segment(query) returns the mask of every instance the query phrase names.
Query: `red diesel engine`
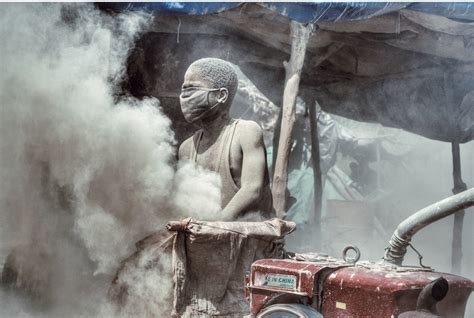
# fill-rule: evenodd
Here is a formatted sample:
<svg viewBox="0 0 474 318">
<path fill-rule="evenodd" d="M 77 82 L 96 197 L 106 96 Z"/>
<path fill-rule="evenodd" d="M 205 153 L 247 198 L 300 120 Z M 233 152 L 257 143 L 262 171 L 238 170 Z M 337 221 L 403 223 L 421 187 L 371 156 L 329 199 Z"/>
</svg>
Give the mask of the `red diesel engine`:
<svg viewBox="0 0 474 318">
<path fill-rule="evenodd" d="M 285 312 L 284 308 L 280 308 L 275 304 L 302 304 L 312 308 L 327 318 L 336 317 L 397 317 L 401 313 L 416 310 L 418 296 L 423 288 L 436 279 L 443 277 L 449 283 L 449 290 L 446 296 L 437 306 L 440 315 L 444 317 L 463 317 L 468 298 L 474 286 L 472 281 L 463 277 L 447 274 L 434 272 L 430 270 L 421 268 L 405 267 L 368 263 L 351 264 L 323 256 L 314 255 L 314 259 L 302 261 L 292 260 L 258 260 L 252 266 L 249 282 L 247 286 L 252 314 L 258 317 L 283 317 L 278 315 L 271 316 L 272 312 Z M 288 310 L 289 313 L 303 311 L 303 305 L 297 309 Z M 319 317 L 316 313 L 312 316 L 308 314 L 302 317 Z M 286 317 L 301 317 L 288 314 Z"/>
<path fill-rule="evenodd" d="M 420 263 L 420 267 L 409 267 L 401 265 L 412 237 L 417 231 L 434 222 L 458 211 L 474 205 L 474 187 L 427 207 L 415 213 L 401 223 L 391 237 L 382 262 L 376 264 L 368 261 L 357 262 L 360 257 L 360 251 L 354 247 L 347 247 L 343 252 L 343 260 L 338 260 L 323 254 L 314 253 L 306 254 L 294 254 L 288 259 L 265 259 L 254 262 L 246 282 L 246 295 L 250 302 L 251 314 L 258 318 L 300 318 L 323 317 L 327 318 L 362 317 L 386 318 L 435 317 L 457 318 L 464 317 L 468 298 L 474 286 L 470 279 L 450 274 L 436 272 Z M 357 254 L 354 259 L 348 258 L 346 254 L 352 248 Z"/>
</svg>

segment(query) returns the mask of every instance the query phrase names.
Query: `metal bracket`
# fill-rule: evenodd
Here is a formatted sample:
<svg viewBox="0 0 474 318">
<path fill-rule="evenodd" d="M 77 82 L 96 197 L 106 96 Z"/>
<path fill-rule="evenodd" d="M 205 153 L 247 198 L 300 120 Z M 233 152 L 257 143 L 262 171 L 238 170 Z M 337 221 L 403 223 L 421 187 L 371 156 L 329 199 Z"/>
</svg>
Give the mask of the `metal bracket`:
<svg viewBox="0 0 474 318">
<path fill-rule="evenodd" d="M 415 249 L 411 243 L 409 243 L 409 245 L 418 256 L 419 260 L 419 263 L 422 268 L 430 268 L 429 266 L 425 266 L 422 262 L 423 256 L 418 252 L 419 251 Z"/>
</svg>

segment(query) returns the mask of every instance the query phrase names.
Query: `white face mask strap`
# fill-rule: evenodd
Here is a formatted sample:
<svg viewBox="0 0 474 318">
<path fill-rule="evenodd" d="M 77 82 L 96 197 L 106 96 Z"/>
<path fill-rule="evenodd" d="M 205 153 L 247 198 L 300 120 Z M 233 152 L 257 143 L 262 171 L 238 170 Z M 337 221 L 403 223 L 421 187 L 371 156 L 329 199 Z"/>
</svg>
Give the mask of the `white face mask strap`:
<svg viewBox="0 0 474 318">
<path fill-rule="evenodd" d="M 200 119 L 204 117 L 208 114 L 221 103 L 219 102 L 216 103 L 216 104 L 212 106 L 207 110 L 199 116 L 199 120 Z"/>
<path fill-rule="evenodd" d="M 209 105 L 209 93 L 213 91 L 217 92 L 222 90 L 226 90 L 224 91 L 228 92 L 227 88 L 221 88 L 217 89 L 209 89 L 208 92 L 207 101 Z M 206 113 L 210 111 L 220 104 L 223 104 L 227 98 L 223 101 L 218 100 L 223 98 L 217 98 L 217 103 L 210 107 L 210 108 Z"/>
<path fill-rule="evenodd" d="M 228 96 L 228 92 L 227 88 L 223 87 L 224 88 L 220 88 L 218 91 L 226 90 L 224 91 L 227 93 L 226 96 L 222 97 L 221 99 L 223 98 L 224 100 L 223 101 L 219 101 L 219 98 L 216 99 L 220 102 L 218 103 L 225 103 L 226 99 L 227 101 Z"/>
</svg>

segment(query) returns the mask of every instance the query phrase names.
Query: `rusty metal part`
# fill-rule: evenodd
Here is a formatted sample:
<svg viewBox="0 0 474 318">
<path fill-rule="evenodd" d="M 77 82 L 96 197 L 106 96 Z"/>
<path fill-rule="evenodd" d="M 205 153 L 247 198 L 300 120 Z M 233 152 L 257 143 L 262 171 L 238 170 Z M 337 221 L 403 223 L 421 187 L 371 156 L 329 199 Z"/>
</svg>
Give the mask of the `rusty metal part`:
<svg viewBox="0 0 474 318">
<path fill-rule="evenodd" d="M 350 246 L 346 246 L 343 251 L 342 254 L 343 259 L 348 263 L 354 264 L 360 259 L 361 253 L 359 249 L 355 246 L 349 245 Z M 354 251 L 356 254 L 354 258 L 348 256 L 347 253 L 347 252 L 351 250 Z"/>
<path fill-rule="evenodd" d="M 437 304 L 445 298 L 449 290 L 449 284 L 447 280 L 443 277 L 439 277 L 431 282 L 423 288 L 418 297 L 416 307 L 416 311 L 411 311 L 405 312 L 398 316 L 400 318 L 407 318 L 430 317 L 441 317 L 441 316 L 437 309 Z"/>
<path fill-rule="evenodd" d="M 449 288 L 448 281 L 444 277 L 440 277 L 429 284 L 422 290 L 418 298 L 417 303 L 417 310 L 426 310 L 434 314 L 438 314 L 436 307 L 436 304 L 443 299 L 447 295 Z"/>
<path fill-rule="evenodd" d="M 438 220 L 448 216 L 458 211 L 474 205 L 474 188 L 470 189 L 445 199 L 420 210 L 399 224 L 399 225 L 393 234 L 389 242 L 384 258 L 385 261 L 396 265 L 402 265 L 404 257 L 413 235 L 426 226 Z"/>
<path fill-rule="evenodd" d="M 368 269 L 356 266 L 342 268 L 329 275 L 324 284 L 324 294 L 321 312 L 325 318 L 350 317 L 396 317 L 403 312 L 416 310 L 417 298 L 423 288 L 432 281 L 442 276 L 449 282 L 450 290 L 447 296 L 439 303 L 438 308 L 441 315 L 448 318 L 463 317 L 467 301 L 473 287 L 472 281 L 458 276 L 425 271 L 401 272 L 396 272 L 383 267 Z"/>
<path fill-rule="evenodd" d="M 441 316 L 449 318 L 463 317 L 465 312 L 466 304 L 474 285 L 471 280 L 454 275 L 434 272 L 427 269 L 419 268 L 400 267 L 384 263 L 380 264 L 365 262 L 359 262 L 355 264 L 349 264 L 341 260 L 333 261 L 322 260 L 317 261 L 277 260 L 266 259 L 257 261 L 252 265 L 251 274 L 249 278 L 248 290 L 252 314 L 257 315 L 270 306 L 274 306 L 279 300 L 281 304 L 303 304 L 311 307 L 319 312 L 326 318 L 349 317 L 396 317 L 403 313 L 417 310 L 418 296 L 427 285 L 440 277 L 444 278 L 449 284 L 449 290 L 445 298 L 438 302 L 437 308 Z M 295 283 L 278 285 L 268 283 L 275 277 L 295 277 Z M 428 303 L 424 300 L 419 303 L 419 308 L 425 308 Z M 427 299 L 424 295 L 421 299 Z"/>
</svg>

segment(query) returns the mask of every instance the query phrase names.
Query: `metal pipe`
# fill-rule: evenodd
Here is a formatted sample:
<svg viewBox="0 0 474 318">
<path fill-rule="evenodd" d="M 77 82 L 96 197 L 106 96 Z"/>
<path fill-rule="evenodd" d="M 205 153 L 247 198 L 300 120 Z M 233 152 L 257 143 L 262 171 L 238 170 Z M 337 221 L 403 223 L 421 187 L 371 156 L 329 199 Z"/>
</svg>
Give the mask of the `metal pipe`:
<svg viewBox="0 0 474 318">
<path fill-rule="evenodd" d="M 442 300 L 447 294 L 449 290 L 449 286 L 448 282 L 445 278 L 441 277 L 426 285 L 420 293 L 418 297 L 416 307 L 416 311 L 410 311 L 402 313 L 397 317 L 402 318 L 409 318 L 430 317 L 434 318 L 438 317 L 441 318 L 437 310 L 437 303 Z"/>
<path fill-rule="evenodd" d="M 409 246 L 411 239 L 419 230 L 432 223 L 450 215 L 458 211 L 474 205 L 474 188 L 473 188 L 447 198 L 420 210 L 412 215 L 401 223 L 399 225 L 393 234 L 389 242 L 389 248 L 388 246 L 383 260 L 389 263 L 401 266 L 408 246 Z"/>
<path fill-rule="evenodd" d="M 439 314 L 436 307 L 437 303 L 443 299 L 444 299 L 447 294 L 449 289 L 449 285 L 447 280 L 443 277 L 439 277 L 439 278 L 431 282 L 423 288 L 418 297 L 417 302 L 416 309 L 419 313 L 421 311 L 428 312 L 434 315 L 438 316 Z"/>
</svg>

